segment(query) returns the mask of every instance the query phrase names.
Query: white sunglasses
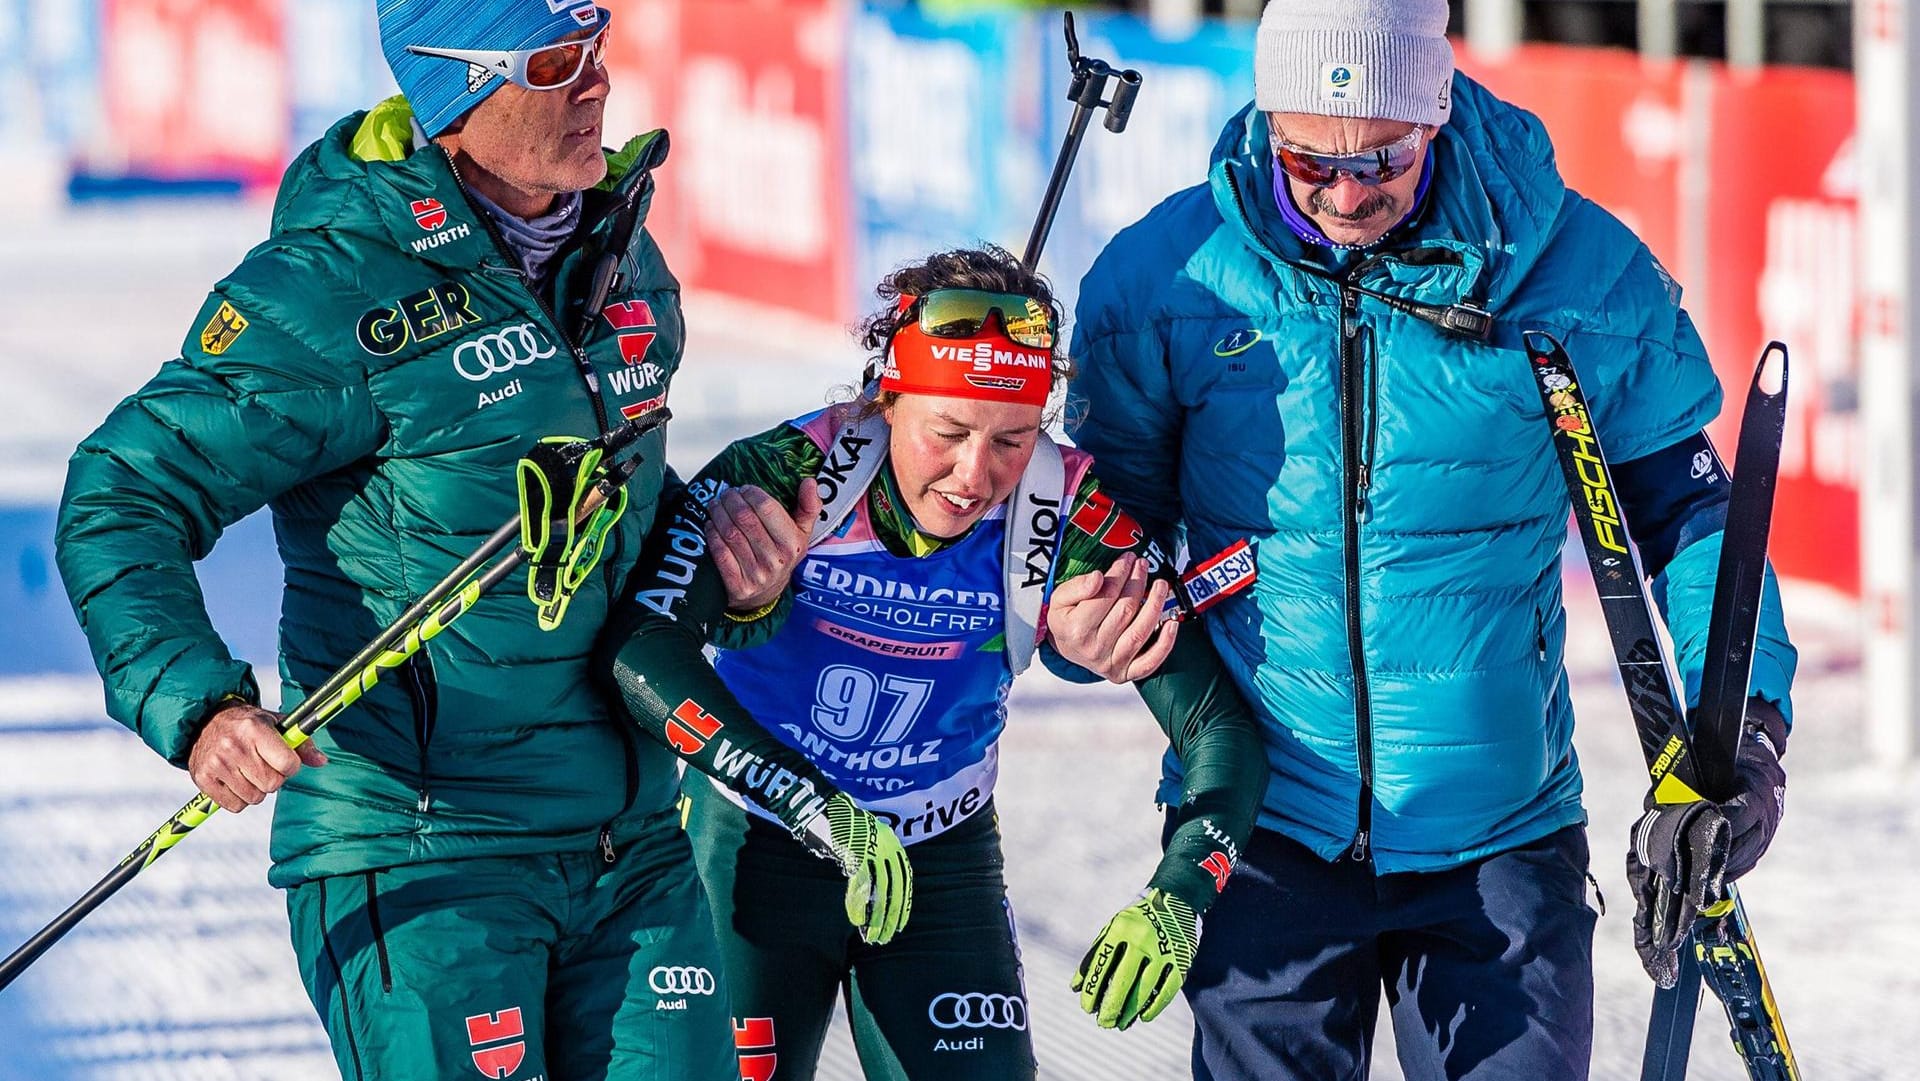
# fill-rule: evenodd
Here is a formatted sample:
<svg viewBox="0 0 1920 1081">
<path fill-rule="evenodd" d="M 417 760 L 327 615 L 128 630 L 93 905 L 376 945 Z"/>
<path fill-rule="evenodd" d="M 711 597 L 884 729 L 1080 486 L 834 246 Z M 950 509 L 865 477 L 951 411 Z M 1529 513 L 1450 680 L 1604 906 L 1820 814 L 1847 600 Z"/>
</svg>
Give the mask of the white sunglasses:
<svg viewBox="0 0 1920 1081">
<path fill-rule="evenodd" d="M 468 93 L 478 93 L 496 76 L 529 90 L 541 91 L 562 89 L 575 83 L 585 71 L 590 60 L 597 70 L 604 65 L 611 25 L 604 24 L 593 37 L 522 50 L 455 49 L 413 45 L 407 46 L 408 53 L 469 63 Z"/>
</svg>

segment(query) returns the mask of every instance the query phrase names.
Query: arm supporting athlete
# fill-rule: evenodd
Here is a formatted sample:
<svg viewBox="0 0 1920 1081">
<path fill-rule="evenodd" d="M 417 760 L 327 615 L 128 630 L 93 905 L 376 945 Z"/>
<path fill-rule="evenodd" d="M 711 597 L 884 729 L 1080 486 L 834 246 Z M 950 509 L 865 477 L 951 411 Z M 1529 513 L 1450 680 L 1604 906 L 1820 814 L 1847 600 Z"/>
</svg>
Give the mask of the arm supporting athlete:
<svg viewBox="0 0 1920 1081">
<path fill-rule="evenodd" d="M 644 730 L 667 745 L 693 767 L 725 784 L 728 788 L 775 815 L 796 837 L 805 834 L 838 788 L 801 753 L 779 741 L 736 700 L 701 654 L 701 640 L 686 626 L 650 612 L 632 621 L 613 653 L 610 678 L 629 716 Z"/>
<path fill-rule="evenodd" d="M 1149 887 L 1160 888 L 1189 904 L 1195 913 L 1204 912 L 1218 894 L 1252 831 L 1269 773 L 1256 719 L 1233 683 L 1203 626 L 1194 619 L 1180 629 L 1170 654 L 1154 673 L 1134 683 L 1182 763 L 1183 790 L 1173 834 Z M 1080 575 L 1105 572 L 1128 553 L 1143 561 L 1150 583 L 1163 582 L 1185 601 L 1176 570 L 1145 528 L 1103 491 L 1103 483 L 1090 471 L 1082 480 L 1062 531 L 1056 579 L 1065 583 Z"/>
<path fill-rule="evenodd" d="M 1184 627 L 1169 657 L 1156 673 L 1134 684 L 1165 733 L 1183 768 L 1181 805 L 1174 809 L 1175 828 L 1149 886 L 1161 888 L 1191 905 L 1196 913 L 1204 912 L 1218 894 L 1251 833 L 1269 775 L 1256 721 L 1201 627 Z"/>
<path fill-rule="evenodd" d="M 726 590 L 706 549 L 704 492 L 715 490 L 742 444 L 736 444 L 714 461 L 690 487 L 676 487 L 663 494 L 662 511 L 602 641 L 603 663 L 595 667 L 610 677 L 612 690 L 635 722 L 698 769 L 775 815 L 797 836 L 818 816 L 827 798 L 840 791 L 804 755 L 776 739 L 738 702 L 706 660 L 701 649 L 725 624 Z M 755 622 L 778 626 L 778 616 Z"/>
</svg>

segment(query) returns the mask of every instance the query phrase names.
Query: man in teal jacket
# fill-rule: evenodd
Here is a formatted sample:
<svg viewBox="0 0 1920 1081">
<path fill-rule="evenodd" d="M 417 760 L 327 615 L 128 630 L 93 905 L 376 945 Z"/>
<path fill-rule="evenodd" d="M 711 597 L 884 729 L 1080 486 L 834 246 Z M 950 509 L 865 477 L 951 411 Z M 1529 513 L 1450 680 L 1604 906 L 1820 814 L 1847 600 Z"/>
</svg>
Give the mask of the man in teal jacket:
<svg viewBox="0 0 1920 1081">
<path fill-rule="evenodd" d="M 1240 687 L 1261 713 L 1271 778 L 1254 840 L 1209 919 L 1187 987 L 1196 1014 L 1195 1073 L 1202 1078 L 1362 1078 L 1383 983 L 1408 1077 L 1585 1077 L 1592 1039 L 1591 912 L 1585 901 L 1587 851 L 1566 673 L 1560 561 L 1569 506 L 1520 340 L 1525 329 L 1553 332 L 1579 365 L 1692 694 L 1697 692 L 1728 485 L 1702 430 L 1721 405 L 1717 382 L 1673 281 L 1625 225 L 1562 184 L 1540 122 L 1454 73 L 1443 0 L 1286 0 L 1268 6 L 1256 43 L 1256 99 L 1226 125 L 1205 184 L 1177 193 L 1113 240 L 1084 281 L 1074 342 L 1081 416 L 1072 432 L 1148 530 L 1202 558 L 1245 539 L 1257 548 L 1255 587 L 1226 601 L 1208 626 Z M 1730 876 L 1753 866 L 1779 820 L 1793 655 L 1770 580 L 1752 677 L 1753 731 L 1741 750 L 1742 798 L 1710 810 L 1731 825 Z M 1644 897 L 1671 873 L 1672 843 L 1639 851 L 1631 873 Z M 1640 930 L 1648 969 L 1664 974 L 1672 953 Z"/>
<path fill-rule="evenodd" d="M 212 291 L 177 358 L 119 406 L 74 454 L 58 523 L 58 565 L 107 684 L 108 709 L 229 811 L 244 810 L 277 790 L 270 881 L 285 888 L 300 971 L 347 1078 L 731 1079 L 737 1076 L 728 1001 L 706 904 L 676 809 L 680 741 L 642 738 L 594 678 L 593 651 L 613 595 L 636 562 L 669 475 L 658 430 L 640 440 L 628 506 L 557 630 L 541 631 L 523 591 L 496 589 L 297 753 L 286 747 L 247 667 L 234 660 L 208 621 L 192 566 L 235 520 L 270 504 L 286 576 L 281 626 L 282 703 L 295 705 L 516 512 L 515 462 L 541 436 L 589 437 L 662 407 L 684 347 L 679 287 L 641 223 L 668 140 L 656 131 L 609 158 L 602 151 L 607 9 L 556 0 L 381 0 L 382 43 L 405 95 L 343 120 L 288 168 L 269 237 Z M 793 830 L 847 800 L 799 756 L 742 721 L 725 737 L 819 800 L 769 805 Z M 848 872 L 898 841 L 849 803 L 828 845 Z M 905 905 L 868 922 L 883 939 Z M 619 265 L 611 280 L 596 273 L 606 255 Z"/>
</svg>

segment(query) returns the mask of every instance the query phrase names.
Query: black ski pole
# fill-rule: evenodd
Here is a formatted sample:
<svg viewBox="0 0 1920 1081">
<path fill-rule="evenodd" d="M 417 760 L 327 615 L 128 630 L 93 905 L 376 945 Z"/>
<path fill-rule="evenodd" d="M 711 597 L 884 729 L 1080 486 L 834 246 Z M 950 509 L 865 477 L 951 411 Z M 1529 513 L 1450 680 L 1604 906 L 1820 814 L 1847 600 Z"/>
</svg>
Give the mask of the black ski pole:
<svg viewBox="0 0 1920 1081">
<path fill-rule="evenodd" d="M 298 747 L 377 684 L 383 673 L 405 663 L 474 605 L 482 593 L 506 578 L 525 558 L 517 546 L 475 579 L 474 574 L 492 558 L 515 543 L 521 528 L 517 514 L 354 656 L 281 721 L 281 732 L 289 747 Z M 71 906 L 0 962 L 0 991 L 6 987 L 79 923 L 221 808 L 204 793 L 198 793 Z M 595 440 L 610 456 L 668 420 L 671 414 L 663 407 L 626 423 Z M 581 518 L 589 517 L 629 479 L 640 462 L 632 457 L 613 464 L 581 504 Z"/>
<path fill-rule="evenodd" d="M 1084 56 L 1080 53 L 1072 12 L 1064 12 L 1068 58 L 1072 75 L 1067 97 L 1076 104 L 1064 141 L 1057 158 L 1022 260 L 1023 266 L 1030 271 L 1037 269 L 1041 253 L 1048 238 L 1081 143 L 1093 113 L 1103 107 L 1107 110 L 1106 129 L 1117 134 L 1124 131 L 1142 80 L 1141 74 L 1135 69 L 1116 69 L 1103 60 Z M 1109 80 L 1117 80 L 1111 98 L 1106 97 Z"/>
</svg>

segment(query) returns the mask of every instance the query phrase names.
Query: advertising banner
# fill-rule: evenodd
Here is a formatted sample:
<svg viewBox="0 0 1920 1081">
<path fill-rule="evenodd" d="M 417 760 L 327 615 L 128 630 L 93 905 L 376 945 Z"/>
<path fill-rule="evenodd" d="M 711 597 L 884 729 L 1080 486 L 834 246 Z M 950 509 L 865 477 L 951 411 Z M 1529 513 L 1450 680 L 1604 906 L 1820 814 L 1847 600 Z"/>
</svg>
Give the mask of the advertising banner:
<svg viewBox="0 0 1920 1081">
<path fill-rule="evenodd" d="M 289 51 L 290 137 L 289 152 L 296 153 L 320 137 L 335 121 L 357 110 L 366 109 L 398 91 L 380 48 L 375 5 L 359 0 L 300 0 L 285 5 L 287 40 L 298 44 Z"/>
<path fill-rule="evenodd" d="M 855 308 L 866 307 L 874 284 L 890 269 L 934 251 L 990 241 L 1021 253 L 1047 166 L 1040 154 L 1039 73 L 1025 19 L 992 13 L 935 20 L 912 8 L 868 9 L 852 14 L 847 85 L 855 254 L 851 287 Z"/>
<path fill-rule="evenodd" d="M 1709 63 L 1649 64 L 1626 52 L 1534 45 L 1489 65 L 1461 47 L 1461 67 L 1494 92 L 1537 113 L 1553 139 L 1558 166 L 1568 185 L 1601 203 L 1631 226 L 1675 275 L 1725 388 L 1727 404 L 1710 434 L 1726 456 L 1734 454 L 1740 408 L 1762 345 L 1773 338 L 1787 343 L 1794 361 L 1789 421 L 1782 452 L 1779 505 L 1796 509 L 1775 522 L 1771 555 L 1780 574 L 1823 583 L 1852 595 L 1859 594 L 1859 374 L 1855 343 L 1857 171 L 1853 152 L 1853 79 L 1845 73 L 1783 67 L 1740 73 Z"/>
<path fill-rule="evenodd" d="M 90 165 L 94 172 L 164 179 L 229 178 L 248 185 L 269 186 L 278 180 L 288 155 L 289 82 L 281 4 L 272 0 L 104 0 L 102 75 L 106 114 L 105 143 L 93 149 Z"/>
<path fill-rule="evenodd" d="M 69 147 L 91 134 L 99 122 L 100 105 L 98 57 L 99 0 L 66 3 L 61 0 L 0 0 L 0 50 L 13 61 L 0 71 L 0 153 Z"/>
<path fill-rule="evenodd" d="M 1127 130 L 1118 136 L 1103 129 L 1104 110 L 1093 118 L 1042 264 L 1061 294 L 1071 301 L 1086 270 L 1111 237 L 1177 191 L 1206 181 L 1211 153 L 1227 120 L 1253 97 L 1253 34 L 1250 25 L 1204 21 L 1183 37 L 1159 37 L 1143 21 L 1121 14 L 1076 19 L 1082 51 L 1119 67 L 1138 69 L 1144 78 Z M 1046 166 L 1049 170 L 1074 109 L 1067 97 L 1069 77 L 1061 22 L 1055 17 L 1035 19 L 1036 51 L 1047 77 L 1043 93 L 1047 113 Z"/>
<path fill-rule="evenodd" d="M 1648 64 L 1626 51 L 1529 44 L 1491 64 L 1460 43 L 1455 46 L 1460 69 L 1503 99 L 1526 108 L 1541 119 L 1552 141 L 1556 162 L 1568 185 L 1620 217 L 1689 288 L 1694 284 L 1696 267 L 1681 225 L 1685 156 L 1704 128 L 1690 121 L 1686 64 Z"/>
<path fill-rule="evenodd" d="M 623 6 L 614 23 L 620 28 L 612 72 L 620 108 L 608 110 L 608 141 L 664 125 L 673 140 L 649 223 L 682 284 L 837 322 L 851 310 L 847 283 L 851 280 L 844 81 L 847 12 L 835 5 L 771 4 L 740 0 L 703 0 L 699 4 L 658 2 Z"/>
<path fill-rule="evenodd" d="M 671 125 L 674 90 L 680 79 L 682 16 L 688 5 L 678 0 L 640 0 L 622 5 L 613 20 L 606 70 L 611 84 L 603 126 L 603 141 L 617 147 L 636 135 Z M 690 249 L 691 228 L 680 208 L 687 182 L 685 140 L 693 134 L 670 130 L 670 158 L 657 174 L 657 189 L 645 226 L 665 251 L 676 274 L 687 284 L 692 265 L 683 263 L 679 256 Z"/>
<path fill-rule="evenodd" d="M 1782 447 L 1778 504 L 1792 511 L 1776 517 L 1770 555 L 1778 572 L 1859 594 L 1860 368 L 1855 346 L 1858 249 L 1856 230 L 1859 176 L 1854 158 L 1853 80 L 1843 72 L 1774 67 L 1749 74 L 1716 69 L 1707 173 L 1712 179 L 1705 224 L 1714 270 L 1706 307 L 1692 309 L 1726 389 L 1728 404 L 1711 434 L 1725 455 L 1734 451 L 1740 407 L 1761 349 L 1769 339 L 1787 343 L 1793 360 L 1788 422 Z"/>
</svg>

